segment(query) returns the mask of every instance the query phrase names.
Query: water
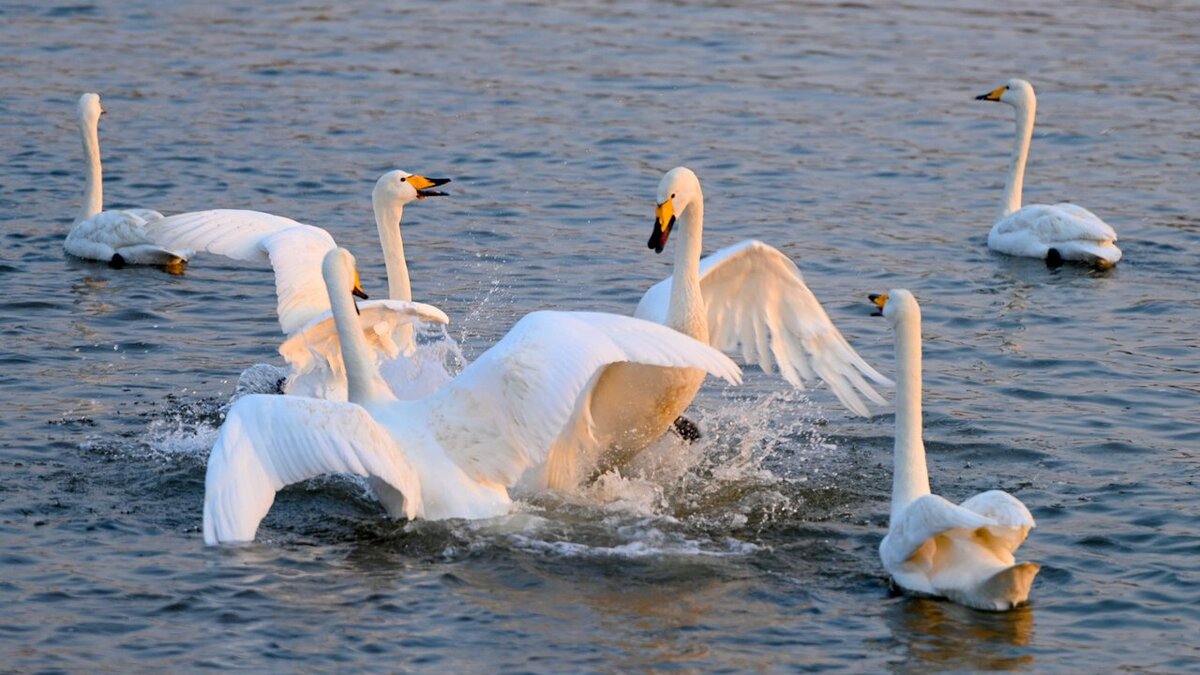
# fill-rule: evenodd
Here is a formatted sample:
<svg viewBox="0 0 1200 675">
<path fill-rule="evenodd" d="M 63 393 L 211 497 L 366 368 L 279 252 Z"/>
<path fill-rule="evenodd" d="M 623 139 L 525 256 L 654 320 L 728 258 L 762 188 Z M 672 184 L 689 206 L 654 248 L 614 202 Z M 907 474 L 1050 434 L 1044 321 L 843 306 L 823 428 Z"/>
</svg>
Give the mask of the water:
<svg viewBox="0 0 1200 675">
<path fill-rule="evenodd" d="M 108 5 L 35 3 L 0 6 L 0 103 L 3 318 L 0 633 L 2 663 L 16 670 L 184 668 L 513 670 L 838 668 L 850 670 L 1194 670 L 1200 657 L 1200 547 L 1197 499 L 1200 362 L 1196 330 L 1200 293 L 1195 86 L 1200 76 L 1200 10 L 1185 1 L 1078 5 L 915 2 L 885 9 L 839 2 L 688 6 L 586 2 L 567 7 L 450 2 L 404 8 L 392 3 L 207 3 L 170 7 L 138 1 Z M 888 517 L 892 415 L 851 419 L 822 387 L 805 396 L 760 373 L 736 391 L 710 385 L 692 411 L 708 433 L 699 447 L 662 447 L 641 466 L 570 498 L 531 498 L 498 522 L 401 524 L 387 520 L 357 484 L 329 478 L 285 490 L 251 547 L 205 549 L 199 532 L 204 464 L 220 409 L 244 366 L 272 359 L 277 341 L 270 272 L 198 258 L 182 277 L 66 259 L 60 247 L 83 186 L 73 101 L 88 89 L 102 93 L 106 203 L 171 211 L 249 206 L 325 226 L 358 254 L 368 291 L 385 291 L 368 198 L 375 178 L 389 168 L 453 177 L 452 197 L 409 206 L 404 229 L 417 297 L 446 309 L 468 354 L 478 354 L 526 311 L 548 307 L 630 312 L 644 289 L 668 273 L 670 259 L 645 250 L 659 176 L 679 163 L 698 171 L 707 194 L 707 250 L 757 236 L 793 256 L 834 319 L 869 362 L 892 374 L 891 338 L 883 321 L 868 318 L 865 293 L 911 287 L 925 308 L 927 442 L 934 489 L 955 501 L 990 487 L 1018 494 L 1039 521 L 1020 557 L 1043 564 L 1028 607 L 1001 616 L 890 594 L 875 551 Z M 1119 230 L 1126 258 L 1109 274 L 992 256 L 983 243 L 999 198 L 1013 131 L 1010 108 L 971 100 L 1019 74 L 1037 85 L 1041 102 L 1025 193 L 1028 201 L 1076 200 Z"/>
</svg>

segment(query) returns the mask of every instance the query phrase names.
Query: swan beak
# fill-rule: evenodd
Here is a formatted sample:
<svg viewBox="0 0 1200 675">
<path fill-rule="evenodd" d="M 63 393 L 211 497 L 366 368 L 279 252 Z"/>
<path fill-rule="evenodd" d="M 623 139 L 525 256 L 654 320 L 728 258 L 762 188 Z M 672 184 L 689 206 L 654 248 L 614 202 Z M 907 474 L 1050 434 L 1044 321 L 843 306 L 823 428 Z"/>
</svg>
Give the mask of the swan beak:
<svg viewBox="0 0 1200 675">
<path fill-rule="evenodd" d="M 413 175 L 408 178 L 408 183 L 416 189 L 418 199 L 423 199 L 427 197 L 444 196 L 448 196 L 447 193 L 429 189 L 438 186 L 451 182 L 450 178 L 429 178 L 418 175 Z"/>
<path fill-rule="evenodd" d="M 876 307 L 878 311 L 872 312 L 871 316 L 883 316 L 883 310 L 888 298 L 888 294 L 869 294 L 868 298 Z"/>
<path fill-rule="evenodd" d="M 676 219 L 672 200 L 668 199 L 663 203 L 656 206 L 656 217 L 653 230 L 648 243 L 648 248 L 654 249 L 656 253 L 662 253 Z"/>
<path fill-rule="evenodd" d="M 988 93 L 977 96 L 975 100 L 1000 101 L 1002 96 L 1008 89 L 1007 85 L 998 88 Z"/>
</svg>

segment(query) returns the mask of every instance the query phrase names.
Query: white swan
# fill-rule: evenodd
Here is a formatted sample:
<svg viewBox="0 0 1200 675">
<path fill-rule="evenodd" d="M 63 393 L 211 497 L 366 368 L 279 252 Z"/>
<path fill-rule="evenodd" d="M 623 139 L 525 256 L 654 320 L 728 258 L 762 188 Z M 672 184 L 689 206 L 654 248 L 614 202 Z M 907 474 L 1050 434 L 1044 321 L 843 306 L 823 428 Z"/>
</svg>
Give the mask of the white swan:
<svg viewBox="0 0 1200 675">
<path fill-rule="evenodd" d="M 879 548 L 883 565 L 898 585 L 910 591 L 944 597 L 962 604 L 984 610 L 1007 610 L 1027 600 L 1030 587 L 1040 567 L 1033 563 L 1015 563 L 1014 553 L 1035 525 L 1032 515 L 1018 499 L 998 489 L 978 494 L 957 506 L 939 496 L 931 494 L 922 437 L 921 314 L 918 303 L 908 290 L 899 289 L 870 297 L 894 329 L 897 368 L 896 421 L 893 488 L 889 529 Z"/>
<path fill-rule="evenodd" d="M 507 488 L 531 465 L 542 462 L 556 438 L 573 432 L 568 422 L 603 366 L 622 361 L 703 369 L 735 383 L 741 379 L 737 366 L 720 352 L 671 330 L 633 318 L 594 313 L 536 312 L 523 317 L 499 343 L 484 353 L 451 382 L 427 399 L 398 401 L 380 378 L 361 330 L 351 295 L 356 275 L 352 255 L 337 248 L 324 257 L 323 272 L 348 374 L 349 402 L 252 394 L 241 399 L 230 409 L 208 461 L 203 518 L 205 543 L 251 541 L 276 492 L 286 485 L 324 473 L 339 472 L 369 477 L 386 509 L 394 517 L 438 519 L 491 517 L 505 513 L 510 504 Z"/>
<path fill-rule="evenodd" d="M 1036 114 L 1036 98 L 1032 85 L 1023 79 L 1012 79 L 1007 84 L 975 98 L 982 100 L 1003 102 L 1014 107 L 1016 112 L 1016 139 L 1003 201 L 998 219 L 989 233 L 988 245 L 991 250 L 1014 256 L 1042 258 L 1053 264 L 1066 260 L 1085 262 L 1103 268 L 1111 267 L 1121 258 L 1122 252 L 1115 244 L 1117 236 L 1113 228 L 1086 209 L 1071 203 L 1022 205 L 1023 180 Z"/>
<path fill-rule="evenodd" d="M 323 229 L 280 216 L 250 210 L 212 210 L 172 216 L 150 226 L 157 241 L 244 261 L 271 263 L 275 274 L 278 321 L 287 338 L 279 350 L 290 367 L 283 390 L 290 394 L 346 400 L 346 376 L 341 366 L 337 335 L 330 313 L 329 297 L 320 271 L 323 258 L 336 244 L 333 238 Z M 429 311 L 418 317 L 402 312 L 392 312 L 386 301 L 361 305 L 368 338 L 386 379 L 400 398 L 419 398 L 437 389 L 450 379 L 444 360 L 416 351 L 411 322 L 417 319 L 438 324 L 449 321 L 441 311 L 423 304 Z M 395 171 L 387 172 L 378 180 L 372 194 L 373 208 L 387 268 L 390 300 L 409 302 L 413 297 L 399 228 L 405 203 L 446 193 L 430 189 L 450 181 Z"/>
<path fill-rule="evenodd" d="M 675 255 L 673 275 L 647 290 L 634 316 L 662 324 L 727 352 L 741 347 L 744 358 L 770 372 L 776 364 L 785 380 L 798 387 L 815 376 L 825 381 L 846 407 L 863 416 L 870 413 L 858 394 L 878 403 L 885 402 L 862 376 L 881 384 L 891 384 L 850 347 L 805 284 L 796 266 L 778 250 L 752 239 L 719 251 L 701 261 L 704 201 L 699 182 L 690 169 L 679 167 L 667 172 L 658 186 L 656 223 L 648 246 L 661 254 L 678 218 L 683 225 Z M 569 488 L 595 469 L 622 463 L 666 432 L 696 396 L 704 375 L 699 371 L 671 370 L 621 363 L 602 372 L 589 407 L 596 440 L 595 448 L 561 449 L 552 455 L 556 459 L 536 481 L 557 488 Z"/>
<path fill-rule="evenodd" d="M 86 165 L 86 178 L 85 191 L 79 212 L 65 240 L 64 247 L 67 253 L 80 258 L 104 261 L 116 266 L 124 264 L 175 265 L 184 263 L 192 251 L 181 249 L 170 250 L 159 245 L 146 233 L 146 224 L 163 218 L 161 213 L 149 209 L 103 210 L 103 179 L 98 134 L 99 117 L 104 113 L 97 93 L 84 93 L 78 101 L 77 117 Z"/>
</svg>

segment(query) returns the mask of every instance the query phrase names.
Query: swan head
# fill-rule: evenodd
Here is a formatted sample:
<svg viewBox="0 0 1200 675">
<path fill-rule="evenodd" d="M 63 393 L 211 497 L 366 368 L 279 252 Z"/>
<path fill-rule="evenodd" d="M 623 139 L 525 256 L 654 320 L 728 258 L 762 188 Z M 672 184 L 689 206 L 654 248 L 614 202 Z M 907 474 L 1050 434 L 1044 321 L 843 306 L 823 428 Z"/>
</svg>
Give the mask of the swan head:
<svg viewBox="0 0 1200 675">
<path fill-rule="evenodd" d="M 353 298 L 369 299 L 368 295 L 362 288 L 354 256 L 347 250 L 343 248 L 335 248 L 327 253 L 322 263 L 322 273 L 331 299 L 342 294 L 351 296 L 351 301 L 355 303 L 356 312 L 358 312 L 357 302 Z"/>
<path fill-rule="evenodd" d="M 99 95 L 95 93 L 85 93 L 80 96 L 78 103 L 77 113 L 80 123 L 94 124 L 98 123 L 99 117 L 105 112 L 101 106 Z"/>
<path fill-rule="evenodd" d="M 919 320 L 920 316 L 920 308 L 915 298 L 911 292 L 905 289 L 892 289 L 886 294 L 872 294 L 867 297 L 875 306 L 877 310 L 871 316 L 882 316 L 888 319 L 893 326 L 904 320 L 915 317 Z"/>
<path fill-rule="evenodd" d="M 702 199 L 699 181 L 694 172 L 684 167 L 676 167 L 665 174 L 658 186 L 656 200 L 656 214 L 654 227 L 647 246 L 659 254 L 663 251 L 677 218 L 698 199 Z"/>
<path fill-rule="evenodd" d="M 1020 107 L 1035 101 L 1036 99 L 1032 85 L 1026 80 L 1015 78 L 1010 80 L 1004 85 L 990 92 L 977 96 L 975 100 L 981 100 L 1002 102 L 1016 107 Z"/>
<path fill-rule="evenodd" d="M 450 182 L 450 178 L 429 178 L 399 170 L 395 170 L 386 173 L 378 179 L 372 195 L 373 202 L 377 204 L 394 203 L 402 206 L 414 200 L 424 199 L 428 197 L 447 196 L 444 192 L 430 189 Z"/>
</svg>

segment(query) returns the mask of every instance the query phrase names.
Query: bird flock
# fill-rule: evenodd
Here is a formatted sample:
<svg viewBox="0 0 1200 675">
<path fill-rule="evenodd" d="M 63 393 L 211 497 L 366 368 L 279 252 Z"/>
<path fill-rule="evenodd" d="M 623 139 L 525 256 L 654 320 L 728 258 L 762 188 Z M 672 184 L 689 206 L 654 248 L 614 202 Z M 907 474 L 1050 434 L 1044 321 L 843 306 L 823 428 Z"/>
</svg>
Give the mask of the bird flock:
<svg viewBox="0 0 1200 675">
<path fill-rule="evenodd" d="M 894 582 L 907 592 L 941 597 L 982 610 L 1007 610 L 1026 602 L 1039 566 L 1013 557 L 1035 522 L 1027 507 L 1009 493 L 988 490 L 957 505 L 931 493 L 923 443 L 920 308 L 912 292 L 896 289 L 869 298 L 895 334 L 895 385 L 860 357 L 829 318 L 793 261 L 771 245 L 751 239 L 703 257 L 704 201 L 699 177 L 684 166 L 668 170 L 658 186 L 649 248 L 662 254 L 675 231 L 673 274 L 646 290 L 632 317 L 596 312 L 537 311 L 520 318 L 502 339 L 460 370 L 447 359 L 446 313 L 414 300 L 401 235 L 403 208 L 412 202 L 446 195 L 437 189 L 451 181 L 393 169 L 377 180 L 371 201 L 387 271 L 388 299 L 367 300 L 353 256 L 324 229 L 285 217 L 251 210 L 217 209 L 165 216 L 150 209 L 104 210 L 98 124 L 103 111 L 98 94 L 86 93 L 79 98 L 77 116 L 87 171 L 82 205 L 64 243 L 67 254 L 119 267 L 130 264 L 178 267 L 202 253 L 273 267 L 284 369 L 259 364 L 246 371 L 269 374 L 230 407 L 207 461 L 202 534 L 209 545 L 251 541 L 281 488 L 328 472 L 364 476 L 390 516 L 405 519 L 491 518 L 509 512 L 512 491 L 571 490 L 625 464 L 669 431 L 693 440 L 700 432 L 684 415 L 708 374 L 738 385 L 742 371 L 725 353 L 733 353 L 798 388 L 820 379 L 851 412 L 869 417 L 868 403 L 887 403 L 876 387 L 896 387 L 893 488 L 888 531 L 879 548 L 882 564 Z M 1023 180 L 1036 110 L 1034 89 L 1026 80 L 1014 79 L 977 99 L 1008 104 L 1016 111 L 1016 139 L 1000 211 L 988 237 L 988 247 L 999 253 L 1108 268 L 1121 259 L 1114 230 L 1089 211 L 1073 204 L 1022 205 Z"/>
</svg>

